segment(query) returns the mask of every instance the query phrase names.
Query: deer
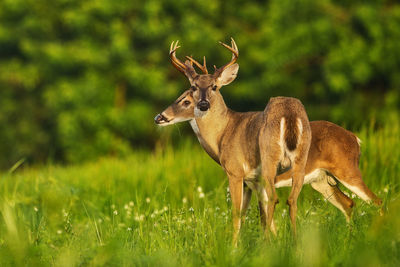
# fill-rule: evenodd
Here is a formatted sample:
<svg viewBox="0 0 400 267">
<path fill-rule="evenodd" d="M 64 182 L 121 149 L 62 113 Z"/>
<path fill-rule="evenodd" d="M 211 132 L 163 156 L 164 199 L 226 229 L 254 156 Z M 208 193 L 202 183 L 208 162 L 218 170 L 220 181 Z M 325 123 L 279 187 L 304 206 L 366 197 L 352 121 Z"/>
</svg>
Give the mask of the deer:
<svg viewBox="0 0 400 267">
<path fill-rule="evenodd" d="M 382 200 L 373 193 L 367 186 L 363 180 L 359 166 L 359 162 L 361 154 L 361 140 L 353 133 L 331 122 L 321 120 L 319 121 L 310 121 L 312 137 L 305 170 L 304 184 L 310 184 L 313 189 L 322 195 L 322 197 L 339 210 L 344 216 L 347 223 L 350 223 L 355 204 L 353 200 L 348 196 L 339 188 L 339 184 L 341 184 L 364 201 L 368 203 L 372 203 L 378 207 L 382 205 Z M 161 126 L 165 126 L 187 121 L 193 126 L 195 117 L 194 113 L 195 103 L 192 90 L 187 90 L 182 94 L 173 103 L 155 117 L 155 123 Z M 291 177 L 289 172 L 281 172 L 275 179 L 275 188 L 289 187 L 292 184 Z M 251 198 L 252 192 L 248 187 L 245 180 L 244 184 L 243 209 L 243 215 L 245 215 Z M 260 217 L 262 224 L 264 216 L 262 206 L 263 203 L 259 202 Z M 196 126 L 192 130 L 197 131 Z M 271 225 L 275 226 L 273 220 Z"/>
<path fill-rule="evenodd" d="M 176 57 L 176 50 L 180 47 L 177 42 L 171 44 L 169 55 L 173 66 L 187 77 L 191 85 L 190 89 L 195 102 L 194 109 L 195 118 L 191 120 L 192 127 L 205 151 L 223 168 L 227 175 L 232 202 L 233 242 L 236 246 L 241 224 L 241 220 L 244 200 L 244 181 L 253 190 L 257 192 L 261 201 L 265 228 L 275 232 L 272 222 L 275 206 L 278 202 L 274 184 L 278 168 L 288 168 L 292 179 L 292 189 L 287 202 L 293 231 L 296 235 L 297 199 L 303 185 L 306 163 L 311 142 L 311 132 L 308 117 L 304 107 L 298 99 L 286 97 L 272 97 L 263 112 L 235 112 L 227 107 L 220 92 L 221 87 L 229 84 L 236 78 L 239 66 L 236 62 L 239 54 L 235 41 L 231 38 L 231 47 L 221 42 L 219 43 L 233 53 L 230 62 L 215 70 L 213 74 L 208 74 L 205 57 L 202 65 L 189 56 L 184 63 Z M 155 118 L 156 122 L 167 120 L 162 114 Z M 192 64 L 200 68 L 204 74 L 197 74 Z M 256 180 L 261 175 L 262 181 Z M 244 205 L 248 205 L 247 200 Z"/>
</svg>

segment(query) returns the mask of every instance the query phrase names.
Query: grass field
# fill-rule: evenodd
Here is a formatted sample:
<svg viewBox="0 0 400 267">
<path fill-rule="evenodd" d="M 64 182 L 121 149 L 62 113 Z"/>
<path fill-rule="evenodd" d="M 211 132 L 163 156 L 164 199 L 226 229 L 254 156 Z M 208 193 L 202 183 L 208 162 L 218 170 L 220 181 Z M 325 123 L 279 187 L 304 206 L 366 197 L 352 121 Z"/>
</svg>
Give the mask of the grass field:
<svg viewBox="0 0 400 267">
<path fill-rule="evenodd" d="M 352 224 L 348 227 L 342 214 L 308 186 L 304 187 L 299 199 L 298 225 L 299 235 L 297 245 L 292 243 L 288 214 L 284 199 L 288 194 L 288 189 L 278 189 L 280 200 L 275 215 L 279 235 L 268 242 L 264 239 L 258 216 L 255 196 L 241 232 L 239 247 L 235 250 L 231 245 L 231 209 L 226 177 L 222 169 L 207 156 L 193 136 L 178 146 L 163 147 L 154 152 L 138 151 L 125 159 L 105 158 L 92 163 L 70 166 L 47 165 L 42 167 L 13 169 L 2 173 L 0 181 L 0 265 L 53 266 L 102 265 L 125 266 L 197 266 L 201 265 L 226 266 L 323 266 L 332 265 L 355 266 L 400 266 L 400 191 L 399 184 L 400 162 L 400 128 L 398 119 L 394 119 L 376 131 L 373 126 L 367 126 L 357 134 L 363 140 L 361 166 L 366 184 L 384 200 L 385 215 L 379 216 L 378 209 L 357 199 Z"/>
</svg>

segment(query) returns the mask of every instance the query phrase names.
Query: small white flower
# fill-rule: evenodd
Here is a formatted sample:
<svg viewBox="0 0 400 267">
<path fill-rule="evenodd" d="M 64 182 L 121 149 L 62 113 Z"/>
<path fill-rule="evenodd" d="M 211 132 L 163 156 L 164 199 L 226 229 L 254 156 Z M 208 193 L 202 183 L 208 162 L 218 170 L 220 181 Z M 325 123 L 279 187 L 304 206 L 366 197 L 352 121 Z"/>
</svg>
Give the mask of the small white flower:
<svg viewBox="0 0 400 267">
<path fill-rule="evenodd" d="M 150 201 L 151 201 L 149 197 L 148 197 L 145 199 L 146 203 L 150 203 Z"/>
<path fill-rule="evenodd" d="M 190 212 L 194 212 L 194 211 L 193 207 L 190 207 L 189 210 Z"/>
<path fill-rule="evenodd" d="M 33 208 L 35 212 L 38 212 L 38 209 L 35 205 L 34 208 Z"/>
<path fill-rule="evenodd" d="M 118 215 L 118 211 L 116 210 L 114 210 L 113 213 L 114 215 Z"/>
<path fill-rule="evenodd" d="M 111 206 L 111 210 L 112 208 L 114 211 L 115 207 L 115 204 L 112 204 Z"/>
<path fill-rule="evenodd" d="M 287 210 L 285 208 L 282 213 L 282 217 L 285 217 L 287 213 Z"/>
<path fill-rule="evenodd" d="M 202 187 L 200 186 L 198 186 L 197 189 L 198 192 L 202 192 Z"/>
<path fill-rule="evenodd" d="M 136 220 L 134 221 L 143 221 L 144 219 L 144 215 L 143 214 L 141 215 L 136 215 L 134 219 Z"/>
<path fill-rule="evenodd" d="M 388 187 L 387 186 L 382 190 L 386 193 L 388 193 Z"/>
<path fill-rule="evenodd" d="M 187 198 L 185 196 L 182 200 L 182 201 L 185 205 L 187 202 Z"/>
<path fill-rule="evenodd" d="M 132 201 L 130 201 L 129 204 L 129 206 L 133 207 L 134 206 L 134 202 Z"/>
<path fill-rule="evenodd" d="M 62 230 L 58 229 L 60 230 L 57 230 L 57 234 L 60 234 L 58 235 L 62 234 Z"/>
<path fill-rule="evenodd" d="M 125 211 L 126 210 L 130 209 L 129 205 L 127 204 L 125 204 L 124 207 Z"/>
<path fill-rule="evenodd" d="M 221 210 L 220 209 L 220 207 L 218 206 L 214 209 L 217 211 Z"/>
<path fill-rule="evenodd" d="M 199 193 L 199 198 L 204 198 L 205 194 L 202 192 Z"/>
<path fill-rule="evenodd" d="M 168 207 L 166 206 L 164 206 L 163 209 L 164 213 L 166 211 L 168 211 Z"/>
<path fill-rule="evenodd" d="M 156 217 L 155 216 L 155 214 L 153 213 L 149 216 L 152 218 Z"/>
<path fill-rule="evenodd" d="M 133 228 L 129 227 L 128 226 L 127 231 L 132 231 L 132 229 Z"/>
</svg>

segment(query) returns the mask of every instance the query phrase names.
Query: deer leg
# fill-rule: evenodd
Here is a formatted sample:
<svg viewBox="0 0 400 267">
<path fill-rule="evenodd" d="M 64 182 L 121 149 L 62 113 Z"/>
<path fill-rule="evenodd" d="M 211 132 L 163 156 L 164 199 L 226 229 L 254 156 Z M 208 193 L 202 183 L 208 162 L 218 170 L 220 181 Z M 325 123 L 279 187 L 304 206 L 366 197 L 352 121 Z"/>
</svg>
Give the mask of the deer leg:
<svg viewBox="0 0 400 267">
<path fill-rule="evenodd" d="M 265 229 L 270 228 L 272 232 L 274 232 L 273 227 L 273 218 L 275 207 L 278 202 L 278 197 L 275 188 L 274 182 L 276 175 L 276 171 L 277 161 L 269 161 L 269 163 L 267 158 L 267 162 L 262 162 L 262 174 L 264 181 L 265 187 L 264 185 L 263 196 L 265 193 L 265 197 L 263 197 L 262 202 L 267 206 L 266 211 L 264 210 L 266 214 L 266 225 Z M 266 233 L 267 235 L 267 230 Z"/>
<path fill-rule="evenodd" d="M 261 224 L 265 232 L 267 230 L 266 228 L 267 214 L 268 198 L 264 188 L 263 189 L 260 185 L 260 188 L 257 188 L 259 202 L 258 200 L 259 207 L 260 217 Z M 277 234 L 276 227 L 273 219 L 272 217 L 272 221 L 270 227 L 271 232 L 276 236 Z"/>
<path fill-rule="evenodd" d="M 243 195 L 243 202 L 241 216 L 242 220 L 241 224 L 243 224 L 245 221 L 246 214 L 251 200 L 252 192 L 251 188 L 249 188 L 244 182 Z"/>
<path fill-rule="evenodd" d="M 241 224 L 241 216 L 243 204 L 243 179 L 237 178 L 238 177 L 229 176 L 229 187 L 232 201 L 233 229 L 233 243 L 236 248 L 237 246 L 238 237 L 239 233 Z"/>
<path fill-rule="evenodd" d="M 377 206 L 382 206 L 382 200 L 373 193 L 366 185 L 362 179 L 361 172 L 357 167 L 354 171 L 342 170 L 342 168 L 333 168 L 332 173 L 335 177 L 338 180 L 347 188 L 358 196 L 363 200 L 370 204 L 371 202 Z"/>
<path fill-rule="evenodd" d="M 326 200 L 327 200 L 341 211 L 344 215 L 348 224 L 350 221 L 352 212 L 354 204 L 354 202 L 341 191 L 336 184 L 331 185 L 328 181 L 328 177 L 325 173 L 323 179 L 311 183 L 312 188 L 322 194 Z"/>
<path fill-rule="evenodd" d="M 304 179 L 304 174 L 305 160 L 303 159 L 296 159 L 295 162 L 296 162 L 293 166 L 293 172 L 292 187 L 287 203 L 289 206 L 289 212 L 291 220 L 293 232 L 296 237 L 296 227 L 297 205 L 297 200 L 303 185 Z"/>
</svg>

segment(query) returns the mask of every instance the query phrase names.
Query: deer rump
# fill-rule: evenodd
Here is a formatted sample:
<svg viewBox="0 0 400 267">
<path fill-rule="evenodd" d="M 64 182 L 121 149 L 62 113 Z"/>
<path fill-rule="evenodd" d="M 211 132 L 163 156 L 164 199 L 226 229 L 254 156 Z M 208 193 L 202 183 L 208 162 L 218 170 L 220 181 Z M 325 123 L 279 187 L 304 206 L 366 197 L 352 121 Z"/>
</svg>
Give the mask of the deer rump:
<svg viewBox="0 0 400 267">
<path fill-rule="evenodd" d="M 293 114 L 285 114 L 280 121 L 280 126 L 279 141 L 278 141 L 280 148 L 281 152 L 279 168 L 282 171 L 292 166 L 297 154 L 297 149 L 300 145 L 302 132 L 303 126 L 301 119 Z"/>
</svg>

